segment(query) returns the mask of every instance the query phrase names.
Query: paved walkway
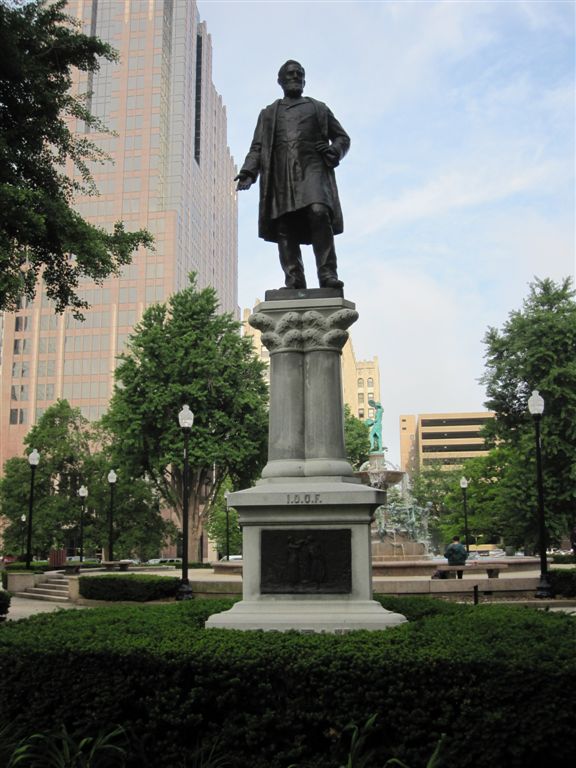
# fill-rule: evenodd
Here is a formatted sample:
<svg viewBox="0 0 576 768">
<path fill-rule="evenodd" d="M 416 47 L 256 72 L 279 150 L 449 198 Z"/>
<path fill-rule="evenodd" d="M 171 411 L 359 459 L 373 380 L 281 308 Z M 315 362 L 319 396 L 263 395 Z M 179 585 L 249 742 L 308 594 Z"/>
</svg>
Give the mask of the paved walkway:
<svg viewBox="0 0 576 768">
<path fill-rule="evenodd" d="M 62 610 L 75 610 L 87 607 L 70 602 L 50 602 L 13 596 L 7 618 L 8 622 L 30 617 L 34 615 Z M 528 602 L 535 607 L 541 607 L 551 611 L 564 611 L 576 617 L 576 600 L 559 599 L 555 601 L 521 601 L 525 604 Z M 196 581 L 240 582 L 242 578 L 238 575 L 215 575 L 211 569 L 194 569 L 189 571 L 190 579 Z M 179 569 L 169 570 L 165 569 L 147 569 L 145 573 L 167 576 L 179 576 Z M 525 573 L 508 574 L 509 577 L 515 577 L 538 576 L 537 571 Z M 374 581 L 393 581 L 398 577 L 376 577 Z M 402 577 L 407 580 L 424 580 L 429 581 L 429 577 L 422 577 Z M 484 596 L 482 602 L 489 602 Z M 510 602 L 521 602 L 514 600 Z"/>
<path fill-rule="evenodd" d="M 71 602 L 51 602 L 13 596 L 7 616 L 7 621 L 13 621 L 28 617 L 42 613 L 48 613 L 62 610 L 79 609 L 84 607 L 75 604 Z"/>
</svg>

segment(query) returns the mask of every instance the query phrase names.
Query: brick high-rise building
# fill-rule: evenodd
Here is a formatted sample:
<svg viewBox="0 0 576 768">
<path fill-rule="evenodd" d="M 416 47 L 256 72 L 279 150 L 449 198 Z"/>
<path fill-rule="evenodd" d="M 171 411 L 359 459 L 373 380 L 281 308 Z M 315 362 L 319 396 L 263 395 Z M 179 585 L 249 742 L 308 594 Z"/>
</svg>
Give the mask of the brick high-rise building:
<svg viewBox="0 0 576 768">
<path fill-rule="evenodd" d="M 211 81 L 211 41 L 193 0 L 69 0 L 66 12 L 82 21 L 83 31 L 111 43 L 120 53 L 120 64 L 102 61 L 100 70 L 93 74 L 80 73 L 74 85 L 74 93 L 90 93 L 90 110 L 118 135 L 92 134 L 88 135 L 110 154 L 114 162 L 91 168 L 101 196 L 77 198 L 76 207 L 86 219 L 108 229 L 120 218 L 131 231 L 145 226 L 156 237 L 155 250 L 141 248 L 119 277 L 105 281 L 103 285 L 86 282 L 79 289 L 91 305 L 84 322 L 76 321 L 69 312 L 59 317 L 40 288 L 36 301 L 0 318 L 0 470 L 7 458 L 22 453 L 22 439 L 46 408 L 58 398 L 66 398 L 92 421 L 103 414 L 111 397 L 115 359 L 148 304 L 161 301 L 187 285 L 189 272 L 197 272 L 199 287 L 215 286 L 222 310 L 237 314 L 237 211 L 234 184 L 235 168 L 226 140 L 226 110 Z M 72 129 L 84 133 L 88 128 L 79 121 Z"/>
</svg>

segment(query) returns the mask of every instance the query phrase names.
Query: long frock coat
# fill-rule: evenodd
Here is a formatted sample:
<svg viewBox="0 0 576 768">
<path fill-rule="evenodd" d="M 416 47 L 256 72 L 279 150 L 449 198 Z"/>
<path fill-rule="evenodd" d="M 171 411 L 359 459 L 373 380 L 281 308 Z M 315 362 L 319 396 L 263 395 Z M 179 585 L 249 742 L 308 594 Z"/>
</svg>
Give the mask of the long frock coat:
<svg viewBox="0 0 576 768">
<path fill-rule="evenodd" d="M 258 233 L 266 241 L 277 242 L 277 212 L 279 208 L 286 212 L 294 213 L 299 209 L 291 207 L 291 201 L 302 196 L 293 188 L 299 184 L 298 173 L 286 173 L 281 169 L 274 169 L 274 158 L 279 156 L 275 142 L 278 111 L 283 99 L 279 99 L 263 109 L 259 116 L 252 143 L 240 172 L 249 174 L 254 181 L 260 177 L 260 195 Z M 343 219 L 335 177 L 334 170 L 351 146 L 349 137 L 326 104 L 309 97 L 302 97 L 301 101 L 312 103 L 316 116 L 314 136 L 308 136 L 308 141 L 302 142 L 298 148 L 296 164 L 303 165 L 308 185 L 306 195 L 309 202 L 323 202 L 330 207 L 333 233 L 340 234 L 343 230 Z M 338 158 L 328 164 L 325 158 L 312 148 L 315 142 L 322 140 L 329 142 L 331 147 L 336 150 Z M 297 234 L 298 242 L 308 245 L 311 241 L 305 217 L 300 217 Z"/>
</svg>

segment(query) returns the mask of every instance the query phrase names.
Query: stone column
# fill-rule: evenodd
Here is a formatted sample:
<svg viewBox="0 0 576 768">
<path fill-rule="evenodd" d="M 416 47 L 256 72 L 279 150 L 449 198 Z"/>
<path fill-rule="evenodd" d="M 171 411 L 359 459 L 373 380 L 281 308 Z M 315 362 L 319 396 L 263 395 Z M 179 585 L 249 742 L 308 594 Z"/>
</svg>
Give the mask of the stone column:
<svg viewBox="0 0 576 768">
<path fill-rule="evenodd" d="M 359 317 L 352 303 L 339 297 L 292 301 L 275 301 L 261 303 L 249 320 L 250 324 L 262 332 L 262 343 L 269 349 L 271 363 L 270 372 L 269 460 L 262 474 L 262 479 L 298 477 L 353 477 L 353 471 L 346 458 L 344 442 L 342 394 L 340 358 L 342 349 L 348 338 L 347 328 Z"/>
</svg>

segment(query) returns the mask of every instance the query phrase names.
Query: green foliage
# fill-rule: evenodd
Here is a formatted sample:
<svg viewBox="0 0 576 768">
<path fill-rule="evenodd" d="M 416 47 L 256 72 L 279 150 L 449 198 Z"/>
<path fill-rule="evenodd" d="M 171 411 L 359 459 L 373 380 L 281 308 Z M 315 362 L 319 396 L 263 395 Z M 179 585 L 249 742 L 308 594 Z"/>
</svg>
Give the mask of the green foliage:
<svg viewBox="0 0 576 768">
<path fill-rule="evenodd" d="M 126 463 L 131 477 L 148 476 L 165 502 L 180 513 L 182 505 L 184 436 L 178 422 L 178 411 L 187 403 L 195 415 L 189 441 L 191 554 L 195 553 L 204 520 L 223 481 L 228 477 L 235 488 L 247 487 L 258 476 L 266 458 L 267 418 L 267 388 L 262 376 L 263 364 L 255 358 L 250 339 L 239 336 L 239 324 L 228 314 L 218 314 L 218 300 L 213 288 L 197 289 L 192 275 L 190 287 L 172 296 L 168 303 L 149 307 L 129 340 L 127 353 L 123 355 L 116 371 L 116 388 L 104 423 L 116 437 L 119 452 Z"/>
<path fill-rule="evenodd" d="M 576 554 L 554 554 L 552 557 L 552 564 L 576 564 Z"/>
<path fill-rule="evenodd" d="M 551 569 L 549 572 L 549 580 L 554 594 L 563 597 L 576 597 L 576 569 L 565 570 L 555 569 Z"/>
<path fill-rule="evenodd" d="M 0 739 L 4 741 L 4 745 L 0 744 L 0 755 L 4 752 L 6 756 L 5 768 L 121 768 L 125 765 L 127 738 L 123 728 L 117 726 L 108 732 L 102 731 L 94 737 L 80 733 L 69 733 L 64 724 L 59 729 L 46 733 L 36 733 L 16 741 L 8 728 L 0 730 Z"/>
<path fill-rule="evenodd" d="M 120 606 L 46 614 L 3 626 L 0 632 L 0 676 L 6 690 L 18 690 L 18 696 L 3 699 L 5 718 L 15 718 L 30 732 L 48 732 L 54 722 L 65 724 L 70 731 L 91 733 L 120 723 L 141 747 L 139 754 L 128 756 L 127 767 L 182 768 L 189 765 L 199 746 L 218 744 L 219 754 L 226 755 L 232 768 L 282 768 L 291 764 L 328 768 L 341 767 L 343 743 L 350 749 L 350 723 L 366 723 L 375 712 L 379 715 L 365 745 L 373 754 L 373 765 L 382 766 L 393 757 L 411 766 L 425 765 L 445 732 L 441 764 L 469 768 L 539 768 L 543 764 L 569 768 L 576 729 L 572 715 L 576 696 L 576 661 L 573 651 L 573 618 L 567 615 L 501 605 L 454 606 L 427 614 L 419 600 L 420 619 L 380 632 L 357 631 L 339 636 L 201 629 L 208 614 L 231 607 L 232 601 L 190 601 L 160 606 Z M 396 606 L 409 607 L 409 598 L 403 598 Z M 66 696 L 62 695 L 61 681 L 66 679 Z"/>
<path fill-rule="evenodd" d="M 469 606 L 423 596 L 416 596 L 400 597 L 381 594 L 375 594 L 374 599 L 380 603 L 385 609 L 402 615 L 406 617 L 408 621 L 419 621 L 423 619 L 438 616 L 453 617 L 460 616 L 468 610 Z"/>
<path fill-rule="evenodd" d="M 8 612 L 10 606 L 11 598 L 11 594 L 4 589 L 0 589 L 0 617 L 5 616 Z"/>
<path fill-rule="evenodd" d="M 219 555 L 226 556 L 227 528 L 227 517 L 228 519 L 228 529 L 229 551 L 230 555 L 242 554 L 242 533 L 239 524 L 239 519 L 237 510 L 231 507 L 226 512 L 226 500 L 225 495 L 229 490 L 229 483 L 224 483 L 218 493 L 209 514 L 206 527 L 206 531 L 211 539 L 215 542 Z"/>
<path fill-rule="evenodd" d="M 520 517 L 519 525 L 512 529 L 513 538 L 521 536 L 532 543 L 536 537 L 536 456 L 533 418 L 528 412 L 527 401 L 532 390 L 538 389 L 545 400 L 545 409 L 541 422 L 541 438 L 547 527 L 553 541 L 571 529 L 576 521 L 576 303 L 571 282 L 568 278 L 557 284 L 549 279 L 534 281 L 521 310 L 511 312 L 501 331 L 491 327 L 485 336 L 486 354 L 486 369 L 483 379 L 487 394 L 486 407 L 496 412 L 496 418 L 487 425 L 488 436 L 505 452 L 496 515 L 503 529 L 507 529 Z"/>
<path fill-rule="evenodd" d="M 135 574 L 127 576 L 113 575 L 89 576 L 79 578 L 79 587 L 80 595 L 86 599 L 101 600 L 113 602 L 118 601 L 127 601 L 144 602 L 175 597 L 180 582 L 178 578 L 140 574 Z"/>
<path fill-rule="evenodd" d="M 84 553 L 96 551 L 108 542 L 108 520 L 111 492 L 107 477 L 111 464 L 108 445 L 109 437 L 100 429 L 90 426 L 77 408 L 72 408 L 66 400 L 57 400 L 42 416 L 24 439 L 28 454 L 33 447 L 40 452 L 40 462 L 35 471 L 32 540 L 33 554 L 40 553 L 46 556 L 51 547 L 78 548 L 81 506 L 78 494 L 79 485 L 85 484 L 89 489 L 84 518 Z M 114 555 L 119 558 L 137 556 L 142 559 L 155 555 L 174 534 L 173 526 L 163 519 L 151 484 L 142 479 L 129 477 L 123 467 L 116 465 L 118 478 L 114 492 Z M 10 522 L 4 532 L 4 551 L 23 552 L 24 543 L 26 523 L 21 522 L 22 513 L 27 515 L 31 480 L 31 471 L 26 458 L 14 457 L 5 462 L 4 477 L 0 481 L 0 514 Z"/>
<path fill-rule="evenodd" d="M 345 403 L 344 410 L 344 431 L 346 455 L 354 470 L 358 470 L 363 463 L 368 460 L 370 451 L 369 427 L 361 420 L 355 417 L 351 412 L 349 406 Z"/>
<path fill-rule="evenodd" d="M 86 133 L 73 133 L 66 120 L 81 121 L 95 132 L 106 133 L 106 128 L 88 111 L 86 97 L 76 97 L 71 92 L 73 70 L 92 73 L 98 70 L 100 58 L 116 62 L 117 54 L 107 43 L 81 33 L 73 20 L 64 13 L 66 0 L 50 3 L 45 0 L 34 0 L 17 6 L 4 1 L 0 5 L 0 48 L 3 54 L 3 65 L 0 80 L 0 310 L 14 310 L 22 297 L 34 297 L 38 276 L 42 275 L 48 297 L 55 301 L 57 312 L 71 306 L 77 316 L 86 305 L 77 292 L 79 281 L 88 278 L 98 281 L 119 271 L 121 265 L 129 262 L 133 251 L 141 245 L 152 245 L 152 236 L 144 230 L 129 233 L 119 221 L 111 233 L 87 222 L 71 207 L 76 194 L 97 194 L 88 165 L 102 163 L 108 157 Z M 78 175 L 70 177 L 65 174 L 66 161 L 72 161 Z"/>
</svg>

